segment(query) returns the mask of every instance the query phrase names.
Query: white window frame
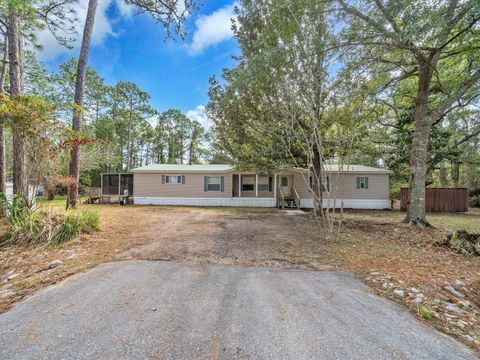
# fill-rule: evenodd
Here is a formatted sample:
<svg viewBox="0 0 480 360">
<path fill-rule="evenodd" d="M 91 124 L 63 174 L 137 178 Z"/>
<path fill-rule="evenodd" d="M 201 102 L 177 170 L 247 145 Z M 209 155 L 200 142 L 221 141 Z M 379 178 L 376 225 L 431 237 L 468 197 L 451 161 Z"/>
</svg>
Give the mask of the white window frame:
<svg viewBox="0 0 480 360">
<path fill-rule="evenodd" d="M 360 176 L 359 179 L 359 188 L 360 190 L 364 190 L 367 189 L 366 184 L 366 178 L 368 178 L 364 176 Z"/>
<path fill-rule="evenodd" d="M 221 176 L 208 176 L 207 179 L 207 192 L 216 191 L 220 192 L 221 190 Z M 212 189 L 211 190 L 210 185 L 218 185 L 218 189 Z M 218 179 L 218 183 L 210 181 L 214 179 Z"/>
<path fill-rule="evenodd" d="M 165 178 L 165 184 L 174 185 L 182 184 L 182 176 L 180 175 L 166 175 Z M 175 179 L 176 180 L 172 182 L 173 179 Z"/>
<path fill-rule="evenodd" d="M 268 176 L 259 176 L 258 179 L 258 191 L 261 192 L 269 192 L 270 190 L 270 177 Z"/>
<path fill-rule="evenodd" d="M 242 184 L 241 189 L 242 187 L 242 192 L 251 192 L 255 191 L 255 176 L 254 176 L 247 175 L 242 177 Z M 252 188 L 247 190 L 243 189 L 245 185 L 252 186 Z M 247 180 L 247 182 L 244 181 Z"/>
</svg>

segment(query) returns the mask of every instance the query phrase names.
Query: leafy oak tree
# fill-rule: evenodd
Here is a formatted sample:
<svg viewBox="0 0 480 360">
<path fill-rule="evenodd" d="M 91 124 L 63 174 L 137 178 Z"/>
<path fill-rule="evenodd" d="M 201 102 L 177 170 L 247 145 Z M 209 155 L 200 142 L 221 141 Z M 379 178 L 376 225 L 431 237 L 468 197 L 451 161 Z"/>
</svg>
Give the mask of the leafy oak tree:
<svg viewBox="0 0 480 360">
<path fill-rule="evenodd" d="M 480 8 L 478 0 L 459 1 L 455 0 L 440 0 L 428 2 L 364 0 L 354 2 L 338 0 L 338 14 L 344 22 L 341 31 L 342 46 L 346 50 L 344 61 L 349 63 L 351 71 L 356 71 L 358 81 L 372 80 L 378 84 L 374 92 L 377 98 L 395 107 L 389 99 L 403 96 L 412 109 L 413 129 L 410 156 L 410 185 L 408 213 L 406 221 L 411 224 L 421 226 L 427 225 L 425 210 L 425 188 L 428 163 L 427 156 L 432 128 L 443 120 L 447 113 L 455 109 L 457 105 L 470 102 L 479 95 L 478 83 L 480 79 L 480 38 L 478 32 L 478 25 L 480 18 Z M 414 90 L 405 94 L 400 93 L 402 83 L 409 83 Z"/>
</svg>

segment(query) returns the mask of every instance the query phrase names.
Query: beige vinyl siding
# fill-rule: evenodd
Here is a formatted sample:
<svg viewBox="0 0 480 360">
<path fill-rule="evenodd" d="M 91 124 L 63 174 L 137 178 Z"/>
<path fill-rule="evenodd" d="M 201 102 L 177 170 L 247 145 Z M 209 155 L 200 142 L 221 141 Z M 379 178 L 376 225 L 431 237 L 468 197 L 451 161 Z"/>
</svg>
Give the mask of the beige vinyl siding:
<svg viewBox="0 0 480 360">
<path fill-rule="evenodd" d="M 258 197 L 272 197 L 274 196 L 273 190 L 272 192 L 264 191 L 259 191 L 258 193 Z M 241 194 L 242 197 L 255 197 L 256 195 L 255 191 L 242 191 Z"/>
<path fill-rule="evenodd" d="M 232 173 L 146 173 L 136 172 L 134 175 L 134 195 L 137 197 L 165 197 L 188 198 L 230 198 L 233 194 Z M 354 173 L 356 174 L 343 174 L 344 190 L 344 199 L 389 199 L 389 174 Z M 300 173 L 293 174 L 293 183 L 290 179 L 290 185 L 294 186 L 302 199 L 310 199 L 311 195 L 308 190 L 308 186 Z M 224 176 L 224 191 L 204 191 L 204 176 Z M 162 175 L 185 175 L 185 184 L 162 184 Z M 369 177 L 369 189 L 356 189 L 356 176 Z M 337 173 L 333 173 L 329 175 L 330 179 L 330 186 L 332 191 L 331 198 L 336 188 L 336 183 L 340 184 L 341 180 Z M 266 192 L 258 191 L 258 197 L 274 197 L 274 191 L 270 192 Z M 252 191 L 242 191 L 241 197 L 255 197 L 255 189 Z M 238 179 L 235 185 L 235 196 L 238 196 Z M 282 175 L 278 175 L 276 183 L 278 187 Z M 340 195 L 341 191 L 337 189 L 337 199 Z M 292 175 L 290 172 L 283 175 Z"/>
<path fill-rule="evenodd" d="M 226 197 L 230 198 L 232 195 L 232 174 L 228 173 L 182 173 L 134 173 L 134 193 L 136 197 L 165 197 L 188 198 L 222 198 Z M 224 191 L 204 191 L 204 176 L 224 176 Z M 162 175 L 185 175 L 185 184 L 162 184 Z"/>
<path fill-rule="evenodd" d="M 241 197 L 254 197 L 256 196 L 255 191 L 242 191 L 241 193 Z"/>
<path fill-rule="evenodd" d="M 274 196 L 274 192 L 272 190 L 271 192 L 267 191 L 259 191 L 258 194 L 259 197 L 272 197 Z"/>
<path fill-rule="evenodd" d="M 338 173 L 333 173 L 329 175 L 331 192 L 330 197 L 333 198 L 335 193 L 337 198 L 340 198 L 341 194 L 341 185 L 343 181 L 343 199 L 389 199 L 389 178 L 388 174 L 377 174 L 361 173 L 338 175 Z M 302 176 L 303 175 L 297 173 L 294 177 L 294 185 L 298 192 L 300 197 L 306 199 L 311 198 L 311 195 L 308 190 L 308 186 Z M 369 189 L 356 189 L 356 177 L 369 177 Z"/>
</svg>

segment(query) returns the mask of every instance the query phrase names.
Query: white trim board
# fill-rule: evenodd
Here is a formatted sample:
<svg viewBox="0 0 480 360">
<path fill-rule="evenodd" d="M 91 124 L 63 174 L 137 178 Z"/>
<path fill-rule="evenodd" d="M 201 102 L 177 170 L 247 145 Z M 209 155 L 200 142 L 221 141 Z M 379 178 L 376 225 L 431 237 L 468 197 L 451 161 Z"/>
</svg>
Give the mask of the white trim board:
<svg viewBox="0 0 480 360">
<path fill-rule="evenodd" d="M 348 209 L 390 209 L 390 199 L 343 199 L 343 208 Z M 332 198 L 327 203 L 327 199 L 323 199 L 322 204 L 325 209 L 329 203 L 329 208 L 334 208 L 332 207 L 340 208 L 342 204 L 342 200 L 337 198 L 335 202 Z M 300 208 L 313 208 L 313 199 L 300 199 Z"/>
<path fill-rule="evenodd" d="M 134 197 L 134 204 L 139 205 L 168 205 L 191 206 L 203 206 L 248 207 L 276 207 L 276 198 L 264 197 L 255 198 L 251 197 L 219 198 L 188 198 L 166 197 Z"/>
<path fill-rule="evenodd" d="M 166 205 L 189 206 L 198 206 L 253 207 L 276 207 L 277 203 L 276 198 L 266 197 L 261 197 L 257 198 L 251 197 L 209 198 L 188 198 L 166 197 L 134 197 L 134 204 L 139 205 Z M 343 199 L 343 208 L 360 209 L 385 209 L 390 208 L 390 199 Z M 300 208 L 313 208 L 313 199 L 300 199 Z M 341 204 L 341 200 L 337 199 L 335 203 L 336 207 L 340 208 Z M 330 208 L 333 208 L 334 203 L 333 199 L 330 199 Z M 325 208 L 328 200 L 324 199 L 323 202 Z"/>
</svg>

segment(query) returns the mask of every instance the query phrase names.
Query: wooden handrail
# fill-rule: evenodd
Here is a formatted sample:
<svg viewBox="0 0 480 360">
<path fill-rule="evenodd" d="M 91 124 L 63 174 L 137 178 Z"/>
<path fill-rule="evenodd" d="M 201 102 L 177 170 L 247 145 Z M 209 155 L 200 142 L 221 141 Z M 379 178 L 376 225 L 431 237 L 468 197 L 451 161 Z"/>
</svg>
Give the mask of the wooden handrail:
<svg viewBox="0 0 480 360">
<path fill-rule="evenodd" d="M 91 188 L 87 188 L 86 193 L 87 195 L 92 196 L 100 196 L 102 193 L 102 188 L 100 187 L 89 187 Z"/>
<path fill-rule="evenodd" d="M 281 204 L 282 209 L 284 208 L 285 200 L 284 195 L 281 190 L 279 186 L 277 189 L 277 195 L 278 193 L 280 200 L 281 198 L 280 206 Z"/>
<path fill-rule="evenodd" d="M 300 208 L 300 197 L 295 187 L 293 187 L 294 193 L 295 195 L 295 199 L 297 207 Z"/>
</svg>

